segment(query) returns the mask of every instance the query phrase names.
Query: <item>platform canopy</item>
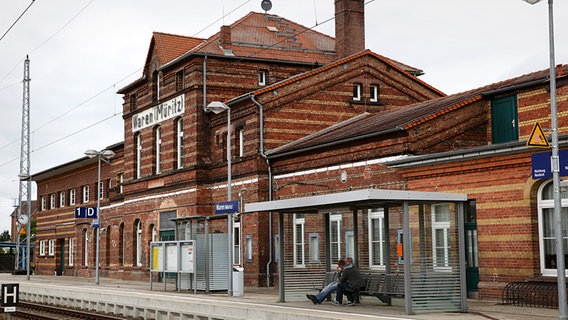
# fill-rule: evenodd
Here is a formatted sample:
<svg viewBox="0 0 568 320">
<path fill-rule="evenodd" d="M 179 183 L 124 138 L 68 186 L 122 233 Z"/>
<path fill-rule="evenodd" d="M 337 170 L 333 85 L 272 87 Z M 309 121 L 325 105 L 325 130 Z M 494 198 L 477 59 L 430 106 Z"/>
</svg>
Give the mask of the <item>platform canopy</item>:
<svg viewBox="0 0 568 320">
<path fill-rule="evenodd" d="M 326 256 L 330 249 L 330 235 L 328 231 L 330 212 L 352 212 L 355 255 L 358 256 L 357 241 L 359 231 L 358 212 L 369 209 L 384 208 L 385 216 L 386 256 L 390 258 L 389 247 L 396 245 L 389 239 L 393 229 L 389 227 L 391 216 L 395 215 L 400 219 L 395 230 L 402 245 L 402 253 L 396 265 L 403 265 L 403 269 L 390 270 L 391 261 L 386 263 L 385 273 L 404 271 L 404 286 L 403 291 L 405 310 L 407 314 L 431 312 L 467 312 L 467 301 L 465 265 L 464 210 L 467 194 L 374 189 L 352 191 L 245 204 L 243 213 L 264 212 L 278 212 L 278 234 L 285 235 L 284 215 L 293 214 L 322 214 L 324 221 L 322 229 L 325 235 Z M 280 300 L 285 303 L 288 289 L 284 277 L 284 263 L 279 263 Z M 279 251 L 279 261 L 285 261 L 284 237 L 280 236 L 278 245 Z M 446 229 L 442 230 L 435 229 L 433 225 L 438 219 L 444 219 Z M 438 248 L 440 241 L 445 241 L 444 252 Z M 326 260 L 326 269 L 330 269 L 330 259 Z M 288 296 L 293 297 L 295 292 Z"/>
<path fill-rule="evenodd" d="M 389 204 L 400 205 L 403 201 L 412 204 L 423 202 L 462 202 L 467 201 L 467 195 L 463 194 L 432 192 L 374 189 L 367 189 L 353 191 L 287 199 L 261 202 L 245 204 L 245 212 L 258 212 L 275 211 L 283 213 L 316 213 L 324 210 L 340 208 L 357 209 L 362 209 L 380 206 L 388 206 Z"/>
</svg>

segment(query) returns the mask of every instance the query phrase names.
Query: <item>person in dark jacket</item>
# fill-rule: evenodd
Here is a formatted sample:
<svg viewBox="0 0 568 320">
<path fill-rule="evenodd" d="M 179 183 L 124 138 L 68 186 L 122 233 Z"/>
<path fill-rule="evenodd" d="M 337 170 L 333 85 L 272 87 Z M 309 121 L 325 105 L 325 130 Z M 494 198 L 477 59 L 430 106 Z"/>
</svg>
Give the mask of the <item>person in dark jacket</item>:
<svg viewBox="0 0 568 320">
<path fill-rule="evenodd" d="M 353 293 L 359 289 L 364 286 L 364 281 L 359 270 L 353 263 L 352 258 L 347 258 L 337 287 L 336 294 L 336 299 L 332 301 L 333 304 L 338 305 L 342 305 L 343 299 L 343 294 L 345 294 L 348 300 L 347 305 L 354 305 Z"/>
<path fill-rule="evenodd" d="M 345 264 L 345 260 L 340 259 L 334 275 L 334 280 L 325 286 L 318 294 L 314 295 L 310 294 L 306 294 L 307 298 L 315 304 L 321 304 L 327 296 L 331 294 L 336 291 L 341 275 L 342 270 Z"/>
</svg>

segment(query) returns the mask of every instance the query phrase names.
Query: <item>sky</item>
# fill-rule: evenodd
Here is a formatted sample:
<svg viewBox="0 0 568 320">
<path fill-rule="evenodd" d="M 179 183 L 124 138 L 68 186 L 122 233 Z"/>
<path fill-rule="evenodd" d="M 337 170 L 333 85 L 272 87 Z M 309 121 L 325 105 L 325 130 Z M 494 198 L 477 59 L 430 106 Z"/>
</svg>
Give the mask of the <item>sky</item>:
<svg viewBox="0 0 568 320">
<path fill-rule="evenodd" d="M 20 0 L 16 1 L 0 1 L 0 119 L 0 186 L 0 232 L 10 229 L 10 215 L 17 203 L 19 188 L 24 59 L 30 55 L 30 122 L 31 136 L 30 173 L 36 173 L 81 158 L 86 149 L 100 150 L 110 145 L 123 141 L 122 98 L 117 91 L 141 76 L 153 31 L 206 38 L 218 32 L 223 24 L 229 25 L 251 11 L 262 12 L 260 0 L 217 0 L 213 1 L 177 0 Z M 449 95 L 550 67 L 548 0 L 532 5 L 519 0 L 366 0 L 366 47 L 379 54 L 423 70 L 422 80 Z M 334 0 L 273 0 L 270 12 L 334 37 Z M 568 1 L 554 1 L 555 54 L 556 64 L 568 64 Z M 36 199 L 35 185 L 32 190 L 32 199 Z"/>
</svg>

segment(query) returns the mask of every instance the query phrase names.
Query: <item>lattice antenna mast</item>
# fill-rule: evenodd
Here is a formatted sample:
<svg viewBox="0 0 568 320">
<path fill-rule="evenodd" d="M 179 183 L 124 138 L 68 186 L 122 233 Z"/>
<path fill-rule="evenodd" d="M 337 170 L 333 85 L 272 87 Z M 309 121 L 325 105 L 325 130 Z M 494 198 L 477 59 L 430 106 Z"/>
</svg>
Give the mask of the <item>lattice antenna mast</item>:
<svg viewBox="0 0 568 320">
<path fill-rule="evenodd" d="M 24 269 L 29 273 L 30 245 L 29 247 L 30 236 L 31 214 L 31 187 L 30 164 L 30 68 L 29 70 L 30 61 L 27 55 L 24 64 L 23 93 L 22 113 L 21 142 L 19 184 L 19 201 L 16 233 L 16 256 L 15 269 L 16 271 Z M 26 226 L 26 230 L 25 237 L 20 237 L 20 231 Z M 22 250 L 25 244 L 26 251 Z"/>
</svg>

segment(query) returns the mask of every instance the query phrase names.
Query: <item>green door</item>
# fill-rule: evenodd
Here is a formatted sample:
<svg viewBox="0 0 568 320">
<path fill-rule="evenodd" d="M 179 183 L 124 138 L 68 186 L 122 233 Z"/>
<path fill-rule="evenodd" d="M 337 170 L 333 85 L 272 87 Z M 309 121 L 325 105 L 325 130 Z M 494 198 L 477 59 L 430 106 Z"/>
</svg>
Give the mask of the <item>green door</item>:
<svg viewBox="0 0 568 320">
<path fill-rule="evenodd" d="M 479 281 L 478 252 L 477 230 L 476 215 L 476 200 L 472 200 L 467 203 L 465 214 L 465 223 L 464 227 L 465 231 L 466 253 L 466 278 L 468 297 L 477 298 L 478 285 Z"/>
<path fill-rule="evenodd" d="M 492 144 L 514 141 L 518 141 L 518 124 L 517 101 L 516 95 L 512 96 L 502 97 L 493 99 L 491 103 L 492 135 Z"/>
</svg>

